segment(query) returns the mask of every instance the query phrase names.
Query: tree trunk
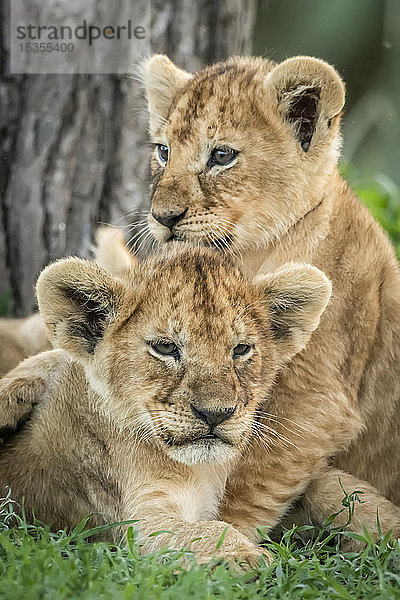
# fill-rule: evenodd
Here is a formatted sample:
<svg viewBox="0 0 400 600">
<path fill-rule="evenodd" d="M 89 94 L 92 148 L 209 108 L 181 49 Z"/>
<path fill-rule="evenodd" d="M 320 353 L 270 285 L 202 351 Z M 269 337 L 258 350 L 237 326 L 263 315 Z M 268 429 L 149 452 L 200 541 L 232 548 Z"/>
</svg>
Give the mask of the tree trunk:
<svg viewBox="0 0 400 600">
<path fill-rule="evenodd" d="M 8 17 L 8 2 L 0 4 L 0 312 L 8 297 L 10 312 L 16 315 L 25 315 L 34 309 L 34 284 L 40 269 L 50 261 L 65 255 L 89 256 L 93 233 L 99 222 L 111 222 L 118 225 L 132 223 L 148 206 L 148 169 L 147 118 L 143 93 L 138 84 L 116 75 L 10 75 L 7 71 L 8 54 L 7 41 Z M 151 51 L 166 53 L 182 67 L 195 70 L 207 63 L 235 54 L 251 52 L 256 0 L 228 0 L 217 2 L 210 0 L 152 0 Z M 149 0 L 135 0 L 132 4 L 132 13 L 140 15 L 140 4 Z"/>
</svg>

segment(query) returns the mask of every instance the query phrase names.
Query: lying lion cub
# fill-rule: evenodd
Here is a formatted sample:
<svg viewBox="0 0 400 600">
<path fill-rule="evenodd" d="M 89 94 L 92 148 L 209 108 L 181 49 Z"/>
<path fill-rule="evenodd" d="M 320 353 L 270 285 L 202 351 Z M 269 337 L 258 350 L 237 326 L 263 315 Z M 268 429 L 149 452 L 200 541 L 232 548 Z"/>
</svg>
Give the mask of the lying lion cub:
<svg viewBox="0 0 400 600">
<path fill-rule="evenodd" d="M 27 359 L 1 381 L 0 396 L 10 392 L 9 381 L 13 382 L 40 401 L 27 425 L 0 450 L 0 481 L 27 510 L 56 527 L 70 527 L 92 512 L 95 523 L 136 518 L 143 552 L 169 546 L 192 546 L 201 562 L 210 558 L 228 524 L 216 519 L 226 480 L 245 447 L 259 445 L 264 415 L 258 411 L 268 397 L 278 370 L 305 346 L 329 300 L 331 287 L 326 275 L 312 266 L 291 264 L 273 274 L 247 279 L 225 258 L 205 249 L 174 248 L 133 267 L 118 276 L 107 272 L 94 263 L 76 259 L 61 260 L 47 267 L 38 278 L 37 291 L 39 308 L 54 346 L 58 349 Z M 232 558 L 254 560 L 263 552 L 232 526 L 227 531 L 220 554 Z M 152 532 L 161 530 L 172 532 L 149 537 Z"/>
</svg>

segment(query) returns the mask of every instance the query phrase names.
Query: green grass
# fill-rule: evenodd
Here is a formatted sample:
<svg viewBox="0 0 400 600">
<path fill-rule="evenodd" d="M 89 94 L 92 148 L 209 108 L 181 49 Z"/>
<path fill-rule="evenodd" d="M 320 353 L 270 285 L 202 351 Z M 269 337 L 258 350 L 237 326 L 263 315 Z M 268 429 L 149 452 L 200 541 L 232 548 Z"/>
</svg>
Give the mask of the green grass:
<svg viewBox="0 0 400 600">
<path fill-rule="evenodd" d="M 300 533 L 309 528 L 299 528 L 286 532 L 279 544 L 270 541 L 265 544 L 274 556 L 273 564 L 246 571 L 224 564 L 197 565 L 194 559 L 191 568 L 182 568 L 180 560 L 185 552 L 162 553 L 139 557 L 131 527 L 128 543 L 117 546 L 104 543 L 89 543 L 86 538 L 91 534 L 84 529 L 84 522 L 69 533 L 62 531 L 53 534 L 44 524 L 28 525 L 25 520 L 15 516 L 9 498 L 0 502 L 0 599 L 15 600 L 25 598 L 30 600 L 43 599 L 120 600 L 133 598 L 147 600 L 166 599 L 170 600 L 243 599 L 257 599 L 262 598 L 299 600 L 314 599 L 400 599 L 400 544 L 386 536 L 374 545 L 367 532 L 363 538 L 366 548 L 359 552 L 341 552 L 338 548 L 338 530 L 329 533 L 327 529 L 321 529 L 310 543 L 299 543 Z M 17 519 L 17 525 L 11 528 L 11 518 Z"/>
</svg>

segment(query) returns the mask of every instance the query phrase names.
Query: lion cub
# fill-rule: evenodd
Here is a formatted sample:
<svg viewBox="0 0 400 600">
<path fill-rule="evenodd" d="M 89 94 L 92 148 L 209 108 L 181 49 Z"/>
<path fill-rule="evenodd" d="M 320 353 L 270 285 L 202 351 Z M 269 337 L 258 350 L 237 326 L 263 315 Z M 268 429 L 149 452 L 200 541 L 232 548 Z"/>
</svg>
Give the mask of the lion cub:
<svg viewBox="0 0 400 600">
<path fill-rule="evenodd" d="M 342 507 L 343 491 L 338 478 L 347 491 L 364 491 L 351 525 L 344 520 L 340 523 L 360 533 L 364 524 L 377 534 L 377 509 L 383 529 L 400 531 L 400 508 L 400 482 L 400 274 L 398 262 L 386 235 L 341 179 L 336 166 L 340 147 L 340 121 L 345 99 L 345 86 L 335 69 L 321 60 L 303 56 L 293 57 L 278 64 L 262 58 L 235 57 L 192 74 L 179 69 L 165 56 L 155 55 L 145 62 L 143 72 L 149 110 L 149 126 L 154 149 L 152 159 L 152 205 L 148 218 L 149 240 L 169 243 L 173 240 L 209 246 L 235 257 L 242 269 L 251 274 L 277 269 L 288 261 L 312 263 L 324 271 L 333 283 L 333 298 L 306 350 L 295 357 L 288 369 L 282 371 L 263 409 L 271 415 L 260 433 L 265 445 L 249 445 L 229 478 L 221 508 L 221 516 L 248 535 L 255 535 L 257 524 L 276 525 L 299 499 L 304 510 L 302 521 L 321 523 Z M 292 422 L 303 426 L 301 433 Z"/>
<path fill-rule="evenodd" d="M 362 531 L 358 516 L 376 530 L 376 510 L 388 517 L 387 524 L 398 528 L 400 510 L 383 498 L 378 501 L 371 500 L 376 491 L 400 506 L 400 268 L 385 233 L 344 183 L 336 167 L 340 148 L 340 121 L 345 99 L 345 86 L 335 69 L 320 59 L 300 55 L 277 64 L 264 58 L 235 57 L 192 74 L 179 69 L 165 56 L 156 55 L 145 61 L 143 76 L 148 101 L 150 133 L 154 145 L 153 162 L 152 204 L 149 219 L 149 236 L 165 244 L 173 240 L 208 245 L 234 256 L 248 273 L 279 268 L 288 261 L 308 262 L 323 270 L 333 283 L 333 298 L 307 348 L 280 375 L 265 409 L 290 427 L 291 420 L 304 426 L 301 438 L 279 425 L 279 431 L 292 441 L 286 446 L 265 428 L 262 433 L 269 452 L 250 445 L 227 483 L 226 503 L 222 503 L 222 516 L 245 532 L 255 531 L 257 523 L 276 524 L 300 496 L 306 516 L 319 524 L 340 508 L 343 494 L 338 477 L 348 492 L 364 489 L 366 503 L 358 505 L 352 527 Z"/>
<path fill-rule="evenodd" d="M 189 544 L 201 561 L 210 559 L 228 523 L 216 520 L 226 479 L 246 446 L 258 443 L 259 410 L 270 391 L 278 371 L 295 354 L 305 346 L 329 300 L 331 287 L 326 275 L 312 266 L 291 264 L 273 274 L 248 279 L 224 257 L 206 249 L 175 248 L 133 266 L 122 275 L 112 275 L 94 263 L 76 259 L 61 260 L 44 269 L 37 283 L 38 304 L 55 349 L 26 360 L 1 381 L 0 396 L 7 388 L 7 381 L 24 382 L 29 388 L 29 375 L 35 374 L 33 395 L 40 401 L 27 425 L 0 450 L 0 486 L 10 486 L 13 498 L 24 503 L 27 512 L 58 527 L 70 527 L 91 513 L 95 523 L 136 519 L 143 551 L 147 552 L 167 546 L 182 547 Z M 232 558 L 255 560 L 263 551 L 230 526 L 219 554 Z M 149 537 L 152 532 L 161 530 L 171 532 Z"/>
</svg>

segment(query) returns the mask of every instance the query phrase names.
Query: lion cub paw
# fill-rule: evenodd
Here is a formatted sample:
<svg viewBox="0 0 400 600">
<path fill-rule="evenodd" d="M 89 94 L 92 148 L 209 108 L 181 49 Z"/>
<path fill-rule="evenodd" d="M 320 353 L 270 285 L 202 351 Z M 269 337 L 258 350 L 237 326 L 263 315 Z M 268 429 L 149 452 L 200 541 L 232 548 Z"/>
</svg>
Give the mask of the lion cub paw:
<svg viewBox="0 0 400 600">
<path fill-rule="evenodd" d="M 6 375 L 0 381 L 0 444 L 2 444 L 12 435 L 19 430 L 22 425 L 28 420 L 32 413 L 33 409 L 46 385 L 44 379 L 37 377 L 28 378 L 11 376 Z"/>
<path fill-rule="evenodd" d="M 211 560 L 216 561 L 226 562 L 237 565 L 243 568 L 255 568 L 260 565 L 260 562 L 269 565 L 273 559 L 271 554 L 265 549 L 252 543 L 244 536 L 238 532 L 233 532 L 216 551 L 210 554 L 206 552 L 196 552 L 198 562 L 202 564 L 210 562 Z"/>
<path fill-rule="evenodd" d="M 254 569 L 263 564 L 270 565 L 273 559 L 271 554 L 267 551 L 259 547 L 255 546 L 254 548 L 250 548 L 244 547 L 235 549 L 230 552 L 218 552 L 210 556 L 206 556 L 200 555 L 198 559 L 199 564 L 203 564 L 208 563 L 213 560 L 214 561 L 226 562 L 230 564 L 233 564 L 245 569 L 249 568 Z"/>
</svg>

